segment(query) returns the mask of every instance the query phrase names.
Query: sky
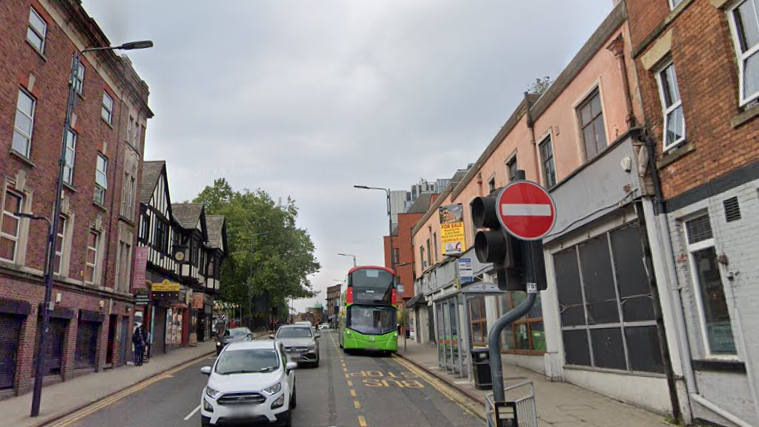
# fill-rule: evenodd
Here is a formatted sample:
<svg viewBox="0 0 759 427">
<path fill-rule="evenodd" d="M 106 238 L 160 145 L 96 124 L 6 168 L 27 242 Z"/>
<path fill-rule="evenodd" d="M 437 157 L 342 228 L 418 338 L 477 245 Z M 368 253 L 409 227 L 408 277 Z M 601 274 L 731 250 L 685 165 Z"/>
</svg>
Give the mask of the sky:
<svg viewBox="0 0 759 427">
<path fill-rule="evenodd" d="M 383 192 L 353 189 L 354 183 L 404 191 L 421 179 L 450 178 L 456 170 L 476 161 L 538 76 L 556 78 L 611 10 L 613 1 L 587 0 L 474 1 L 452 0 L 267 0 L 82 0 L 85 9 L 95 19 L 114 46 L 129 41 L 149 39 L 156 45 L 151 49 L 128 53 L 135 68 L 151 89 L 149 104 L 156 116 L 148 122 L 145 160 L 166 160 L 172 201 L 190 200 L 215 179 L 225 177 L 236 190 L 262 188 L 275 199 L 293 197 L 299 210 L 298 226 L 309 231 L 322 269 L 310 279 L 315 290 L 321 291 L 316 298 L 294 301 L 298 310 L 326 300 L 326 288 L 345 276 L 353 261 L 337 253 L 356 254 L 358 264 L 383 264 L 382 236 L 387 234 L 386 200 Z"/>
</svg>

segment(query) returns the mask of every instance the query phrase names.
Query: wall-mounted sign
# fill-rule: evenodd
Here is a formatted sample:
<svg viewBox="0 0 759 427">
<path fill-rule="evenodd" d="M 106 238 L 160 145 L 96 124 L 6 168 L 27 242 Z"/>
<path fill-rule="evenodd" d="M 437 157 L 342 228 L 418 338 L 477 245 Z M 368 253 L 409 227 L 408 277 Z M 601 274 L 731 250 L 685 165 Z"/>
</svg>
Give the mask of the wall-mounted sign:
<svg viewBox="0 0 759 427">
<path fill-rule="evenodd" d="M 159 283 L 153 283 L 150 289 L 154 292 L 180 292 L 180 284 L 171 282 L 167 279 Z"/>
<path fill-rule="evenodd" d="M 132 281 L 132 289 L 146 288 L 146 268 L 149 252 L 149 247 L 138 247 L 135 248 L 133 276 Z"/>
<path fill-rule="evenodd" d="M 192 308 L 197 309 L 202 309 L 204 304 L 204 294 L 202 293 L 195 293 L 193 296 L 192 304 Z"/>
<path fill-rule="evenodd" d="M 471 258 L 461 258 L 457 261 L 459 261 L 459 273 L 460 283 L 463 284 L 469 283 L 474 281 L 473 271 L 472 260 Z"/>
<path fill-rule="evenodd" d="M 464 294 L 500 294 L 506 292 L 500 289 L 496 284 L 487 282 L 480 282 L 463 288 L 461 292 Z"/>
<path fill-rule="evenodd" d="M 450 255 L 461 254 L 466 250 L 465 245 L 465 233 L 463 217 L 463 205 L 459 203 L 451 205 L 443 206 L 439 207 L 440 231 L 440 236 L 443 249 L 443 255 Z"/>
</svg>

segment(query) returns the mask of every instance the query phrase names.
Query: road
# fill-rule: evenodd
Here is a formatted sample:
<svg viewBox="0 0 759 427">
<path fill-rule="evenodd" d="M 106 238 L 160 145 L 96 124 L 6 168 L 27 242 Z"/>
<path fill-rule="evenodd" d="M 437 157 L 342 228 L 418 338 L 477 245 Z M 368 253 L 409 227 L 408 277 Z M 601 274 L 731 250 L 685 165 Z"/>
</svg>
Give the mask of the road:
<svg viewBox="0 0 759 427">
<path fill-rule="evenodd" d="M 401 359 L 393 357 L 375 357 L 364 355 L 344 355 L 337 345 L 335 332 L 322 333 L 320 344 L 321 363 L 319 367 L 298 369 L 296 376 L 298 395 L 298 405 L 293 414 L 293 426 L 300 427 L 354 426 L 359 427 L 395 427 L 399 426 L 434 427 L 482 426 L 484 422 L 472 415 L 455 401 L 460 399 L 440 383 Z M 207 378 L 199 372 L 200 367 L 213 364 L 214 357 L 183 367 L 154 378 L 146 387 L 138 385 L 53 423 L 48 427 L 99 427 L 108 425 L 150 427 L 196 427 L 200 425 L 200 416 L 196 409 Z"/>
</svg>

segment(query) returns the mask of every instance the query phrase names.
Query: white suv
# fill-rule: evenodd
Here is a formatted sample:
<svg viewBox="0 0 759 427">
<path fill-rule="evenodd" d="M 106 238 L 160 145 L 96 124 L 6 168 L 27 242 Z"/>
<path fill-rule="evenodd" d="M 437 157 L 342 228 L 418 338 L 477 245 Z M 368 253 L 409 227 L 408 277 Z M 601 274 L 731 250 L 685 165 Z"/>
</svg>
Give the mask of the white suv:
<svg viewBox="0 0 759 427">
<path fill-rule="evenodd" d="M 201 372 L 209 376 L 208 382 L 202 393 L 201 400 L 201 426 L 211 426 L 228 424 L 249 423 L 274 424 L 291 427 L 291 410 L 296 407 L 295 373 L 296 363 L 288 362 L 283 346 L 279 341 L 247 341 L 230 343 L 221 352 L 213 366 L 201 368 Z"/>
</svg>

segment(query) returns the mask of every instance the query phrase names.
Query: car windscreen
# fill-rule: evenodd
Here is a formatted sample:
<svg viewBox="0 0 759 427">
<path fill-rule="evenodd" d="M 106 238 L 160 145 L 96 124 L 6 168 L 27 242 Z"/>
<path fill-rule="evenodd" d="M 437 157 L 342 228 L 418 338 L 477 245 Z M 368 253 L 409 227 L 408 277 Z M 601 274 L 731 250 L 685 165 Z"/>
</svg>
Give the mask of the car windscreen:
<svg viewBox="0 0 759 427">
<path fill-rule="evenodd" d="M 244 336 L 250 334 L 249 330 L 245 328 L 236 328 L 230 330 L 230 335 L 233 336 Z"/>
<path fill-rule="evenodd" d="M 294 327 L 292 328 L 281 328 L 278 332 L 276 338 L 280 339 L 297 338 L 310 338 L 313 336 L 310 327 Z"/>
<path fill-rule="evenodd" d="M 370 307 L 353 305 L 348 308 L 347 327 L 363 334 L 378 335 L 385 334 L 396 330 L 397 326 L 397 312 L 395 308 L 391 307 Z"/>
<path fill-rule="evenodd" d="M 355 270 L 350 276 L 350 283 L 352 287 L 353 297 L 353 303 L 371 305 L 371 304 L 382 305 L 390 305 L 393 285 L 393 275 L 386 270 L 380 269 L 367 269 Z"/>
<path fill-rule="evenodd" d="M 279 361 L 277 353 L 274 349 L 246 349 L 244 350 L 232 350 L 223 352 L 219 357 L 215 369 L 216 373 L 222 375 L 240 373 L 247 373 L 270 372 L 276 370 L 279 365 Z"/>
</svg>

